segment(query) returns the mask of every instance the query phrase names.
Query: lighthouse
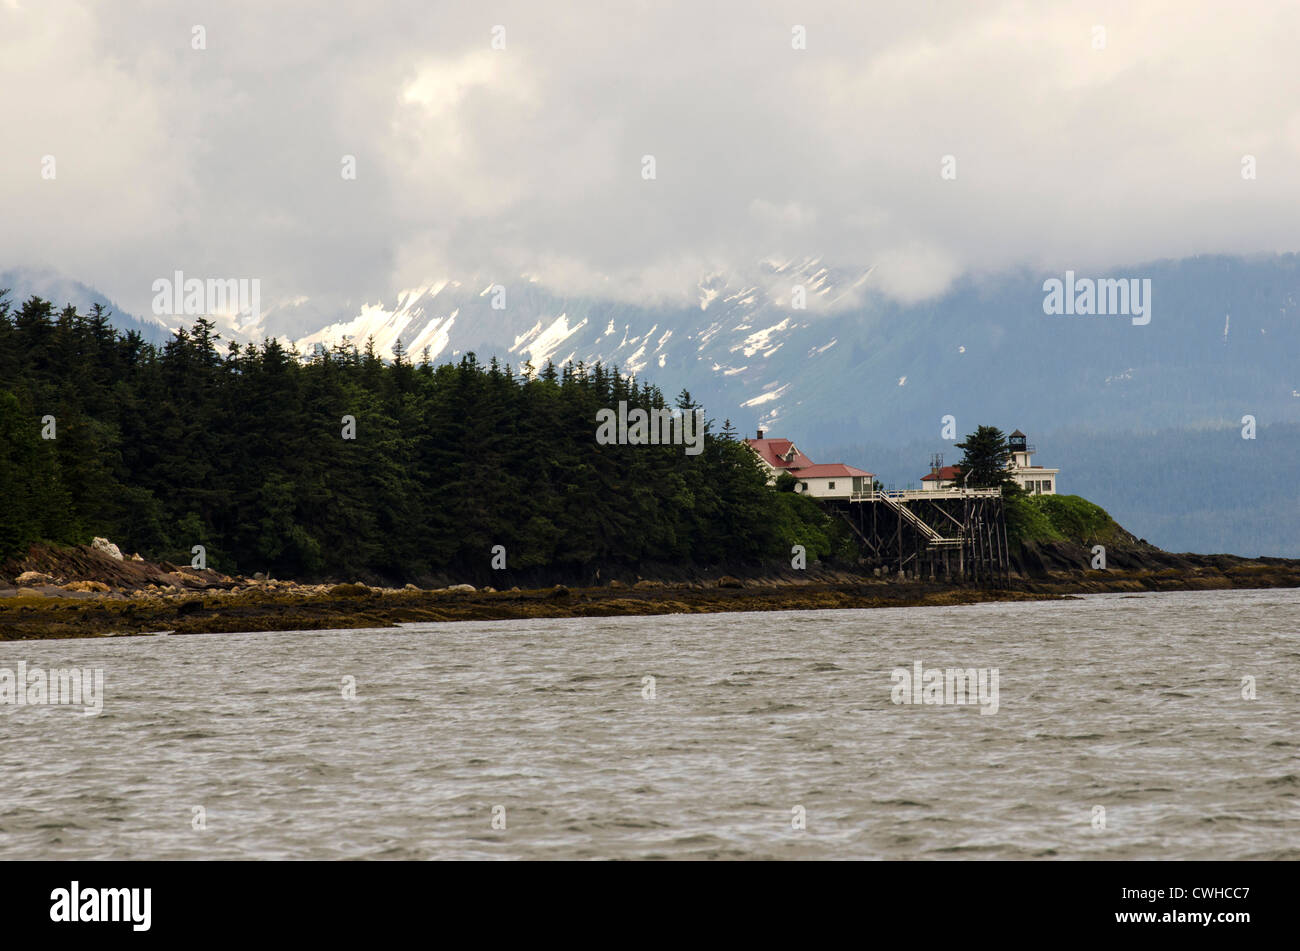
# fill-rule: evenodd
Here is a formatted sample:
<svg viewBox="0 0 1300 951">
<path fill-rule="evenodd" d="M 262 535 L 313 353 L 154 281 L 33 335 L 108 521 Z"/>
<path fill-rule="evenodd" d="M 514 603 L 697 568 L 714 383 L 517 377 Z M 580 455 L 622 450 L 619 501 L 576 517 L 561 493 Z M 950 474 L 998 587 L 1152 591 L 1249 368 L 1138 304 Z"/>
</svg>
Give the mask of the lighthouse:
<svg viewBox="0 0 1300 951">
<path fill-rule="evenodd" d="M 1032 456 L 1037 448 L 1028 443 L 1026 434 L 1017 429 L 1008 436 L 1008 464 L 1010 477 L 1030 494 L 1056 494 L 1059 469 L 1032 465 Z"/>
</svg>

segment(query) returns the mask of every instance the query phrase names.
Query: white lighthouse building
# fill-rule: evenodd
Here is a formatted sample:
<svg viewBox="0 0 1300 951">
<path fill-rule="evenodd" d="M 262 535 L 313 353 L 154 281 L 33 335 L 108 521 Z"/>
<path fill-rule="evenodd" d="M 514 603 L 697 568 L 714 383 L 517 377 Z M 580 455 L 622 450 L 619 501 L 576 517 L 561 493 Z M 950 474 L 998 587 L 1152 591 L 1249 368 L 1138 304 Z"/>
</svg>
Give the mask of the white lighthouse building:
<svg viewBox="0 0 1300 951">
<path fill-rule="evenodd" d="M 1031 459 L 1036 447 L 1028 444 L 1026 434 L 1017 429 L 1008 437 L 1010 477 L 1015 481 L 1029 494 L 1056 494 L 1059 469 L 1033 465 Z"/>
</svg>

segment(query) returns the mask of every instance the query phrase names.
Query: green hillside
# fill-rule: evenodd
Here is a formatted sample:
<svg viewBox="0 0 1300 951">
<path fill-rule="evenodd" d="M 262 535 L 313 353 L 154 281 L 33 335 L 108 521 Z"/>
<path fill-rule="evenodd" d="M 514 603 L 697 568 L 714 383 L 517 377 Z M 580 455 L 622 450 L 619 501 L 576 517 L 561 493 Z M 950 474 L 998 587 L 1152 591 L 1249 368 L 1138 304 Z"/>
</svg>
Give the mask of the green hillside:
<svg viewBox="0 0 1300 951">
<path fill-rule="evenodd" d="M 1133 536 L 1125 530 L 1101 507 L 1077 495 L 1030 495 L 1020 492 L 1009 492 L 1005 498 L 1008 540 L 1015 549 L 1026 542 L 1067 541 L 1089 546 L 1097 544 L 1112 546 L 1134 542 Z"/>
</svg>

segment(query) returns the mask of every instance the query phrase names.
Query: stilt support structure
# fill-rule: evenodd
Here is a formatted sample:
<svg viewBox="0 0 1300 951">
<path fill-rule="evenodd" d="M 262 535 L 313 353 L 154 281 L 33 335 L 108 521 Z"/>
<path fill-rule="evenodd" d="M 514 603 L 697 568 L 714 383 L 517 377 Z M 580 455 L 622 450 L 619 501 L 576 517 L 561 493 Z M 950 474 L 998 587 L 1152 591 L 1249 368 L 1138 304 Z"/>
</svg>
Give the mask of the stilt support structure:
<svg viewBox="0 0 1300 951">
<path fill-rule="evenodd" d="M 924 580 L 960 582 L 998 587 L 1010 582 L 1010 564 L 1002 495 L 999 489 L 943 489 L 915 491 L 875 491 L 856 494 L 848 499 L 825 499 L 819 500 L 848 524 L 859 544 L 864 561 L 884 572 Z"/>
</svg>

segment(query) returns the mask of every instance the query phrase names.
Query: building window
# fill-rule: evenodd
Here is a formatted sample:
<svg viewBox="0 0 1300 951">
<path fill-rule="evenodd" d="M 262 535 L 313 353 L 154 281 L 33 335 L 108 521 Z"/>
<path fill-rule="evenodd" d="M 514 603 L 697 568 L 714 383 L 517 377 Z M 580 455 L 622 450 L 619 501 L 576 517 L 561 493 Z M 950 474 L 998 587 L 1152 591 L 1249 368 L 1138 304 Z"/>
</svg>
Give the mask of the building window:
<svg viewBox="0 0 1300 951">
<path fill-rule="evenodd" d="M 828 484 L 828 490 L 834 490 L 835 488 L 835 482 L 833 481 L 829 481 Z"/>
<path fill-rule="evenodd" d="M 801 485 L 802 491 L 807 492 L 808 490 L 808 483 L 804 481 Z"/>
</svg>

